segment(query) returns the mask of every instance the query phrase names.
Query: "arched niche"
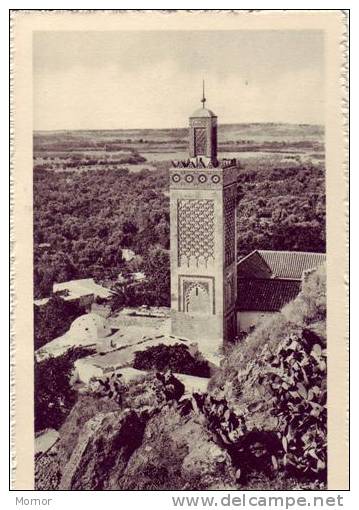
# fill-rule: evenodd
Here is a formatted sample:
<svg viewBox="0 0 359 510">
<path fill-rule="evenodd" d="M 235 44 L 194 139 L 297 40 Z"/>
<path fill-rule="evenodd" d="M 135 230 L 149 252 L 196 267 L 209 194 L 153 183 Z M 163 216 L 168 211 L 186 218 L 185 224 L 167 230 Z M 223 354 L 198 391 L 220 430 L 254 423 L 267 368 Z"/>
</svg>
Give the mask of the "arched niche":
<svg viewBox="0 0 359 510">
<path fill-rule="evenodd" d="M 193 282 L 188 288 L 186 292 L 185 300 L 186 312 L 193 314 L 205 315 L 209 315 L 211 312 L 210 295 L 209 297 L 208 287 L 199 282 Z"/>
</svg>

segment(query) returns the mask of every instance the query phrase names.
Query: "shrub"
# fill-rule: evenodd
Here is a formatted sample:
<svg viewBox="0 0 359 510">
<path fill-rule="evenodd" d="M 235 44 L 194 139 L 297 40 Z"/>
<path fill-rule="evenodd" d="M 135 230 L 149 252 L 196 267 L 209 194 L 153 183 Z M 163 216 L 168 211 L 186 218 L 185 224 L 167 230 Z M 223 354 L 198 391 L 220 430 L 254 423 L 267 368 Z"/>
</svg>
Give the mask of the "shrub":
<svg viewBox="0 0 359 510">
<path fill-rule="evenodd" d="M 202 377 L 210 377 L 210 369 L 207 361 L 202 359 L 198 356 L 192 356 L 187 346 L 181 344 L 177 344 L 169 346 L 162 344 L 156 346 L 150 347 L 144 351 L 138 351 L 135 353 L 134 368 L 139 369 L 165 371 L 169 369 L 170 371 Z"/>
<path fill-rule="evenodd" d="M 282 309 L 275 317 L 263 322 L 232 349 L 224 360 L 219 371 L 215 372 L 209 383 L 209 388 L 213 390 L 223 390 L 225 385 L 235 391 L 231 398 L 240 394 L 238 375 L 242 370 L 246 370 L 247 366 L 253 363 L 258 365 L 261 361 L 259 355 L 264 345 L 274 349 L 283 340 L 291 334 L 301 335 L 302 329 L 317 329 L 318 325 L 324 324 L 324 327 L 318 327 L 325 336 L 326 298 L 326 282 L 325 265 L 311 273 L 303 284 L 302 290 L 296 298 Z M 238 393 L 234 390 L 238 388 Z"/>
<path fill-rule="evenodd" d="M 74 320 L 82 314 L 83 310 L 75 304 L 64 301 L 59 295 L 53 295 L 45 305 L 41 307 L 34 306 L 34 349 L 37 350 L 50 341 L 59 336 L 64 334 L 69 328 Z"/>
<path fill-rule="evenodd" d="M 101 399 L 105 398 L 113 401 L 123 408 L 130 407 L 138 411 L 155 412 L 169 401 L 178 401 L 183 395 L 186 387 L 169 370 L 165 373 L 147 374 L 141 376 L 126 384 L 121 381 L 121 374 L 116 373 L 98 380 L 93 383 L 92 389 L 97 396 Z"/>
<path fill-rule="evenodd" d="M 77 394 L 71 384 L 71 380 L 73 369 L 73 364 L 75 360 L 95 352 L 95 350 L 81 347 L 71 349 L 64 355 L 57 357 L 51 357 L 45 360 L 38 362 L 35 361 L 35 388 L 34 392 L 35 398 L 35 431 L 47 428 L 52 428 L 59 429 L 70 412 L 77 399 Z"/>
<path fill-rule="evenodd" d="M 287 320 L 294 324 L 304 327 L 311 323 L 326 320 L 326 269 L 324 264 L 321 267 L 308 273 L 303 283 L 301 292 L 296 299 L 284 307 L 282 311 Z"/>
<path fill-rule="evenodd" d="M 231 451 L 234 463 L 241 469 L 262 471 L 262 464 L 267 464 L 267 474 L 272 470 L 284 472 L 300 477 L 325 480 L 326 474 L 326 439 L 327 435 L 326 382 L 326 352 L 323 340 L 310 330 L 304 329 L 300 335 L 292 334 L 281 340 L 275 347 L 266 345 L 260 351 L 256 362 L 249 363 L 237 375 L 238 386 L 237 397 L 240 403 L 236 408 L 247 417 L 245 425 L 250 426 L 247 434 L 243 423 L 238 439 Z M 252 462 L 257 457 L 261 458 L 261 463 Z"/>
<path fill-rule="evenodd" d="M 295 335 L 290 336 L 281 342 L 273 353 L 268 352 L 264 359 L 268 369 L 261 382 L 264 385 L 268 385 L 273 396 L 273 406 L 272 413 L 278 420 L 277 430 L 283 446 L 283 452 L 280 461 L 287 470 L 303 475 L 314 475 L 324 479 L 326 475 L 327 414 L 326 403 L 327 392 L 326 385 L 326 351 L 319 337 L 305 329 L 300 339 Z"/>
</svg>

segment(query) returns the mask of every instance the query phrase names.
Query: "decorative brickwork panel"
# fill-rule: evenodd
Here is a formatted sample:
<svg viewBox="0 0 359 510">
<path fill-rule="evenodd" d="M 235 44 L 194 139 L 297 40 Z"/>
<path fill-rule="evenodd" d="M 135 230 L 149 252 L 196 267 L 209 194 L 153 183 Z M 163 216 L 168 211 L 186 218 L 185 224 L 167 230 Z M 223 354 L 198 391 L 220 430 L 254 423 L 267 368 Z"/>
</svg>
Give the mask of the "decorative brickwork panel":
<svg viewBox="0 0 359 510">
<path fill-rule="evenodd" d="M 185 161 L 175 161 L 170 169 L 170 189 L 191 189 L 195 188 L 204 189 L 222 189 L 229 186 L 235 191 L 237 180 L 237 168 L 227 167 L 229 168 L 224 168 L 218 167 L 219 163 L 214 164 L 210 161 L 204 161 L 200 156 L 197 161 L 193 161 L 189 160 Z M 206 178 L 202 178 L 204 174 Z"/>
<path fill-rule="evenodd" d="M 187 168 L 175 167 L 170 170 L 170 188 L 173 189 L 208 189 L 223 190 L 223 173 L 221 169 L 210 169 L 198 166 L 195 169 L 194 166 Z"/>
<path fill-rule="evenodd" d="M 198 155 L 205 155 L 207 150 L 207 132 L 206 128 L 195 128 L 194 131 L 194 142 L 195 154 Z"/>
<path fill-rule="evenodd" d="M 225 246 L 224 251 L 225 265 L 227 266 L 235 261 L 235 245 L 236 241 L 235 237 L 236 207 L 236 203 L 235 188 L 231 187 L 224 190 L 224 242 Z"/>
<path fill-rule="evenodd" d="M 179 199 L 177 203 L 178 249 L 178 265 L 185 264 L 189 266 L 195 264 L 197 267 L 201 264 L 207 265 L 210 260 L 214 260 L 215 233 L 214 232 L 215 219 L 214 214 L 214 201 L 205 199 Z"/>
</svg>

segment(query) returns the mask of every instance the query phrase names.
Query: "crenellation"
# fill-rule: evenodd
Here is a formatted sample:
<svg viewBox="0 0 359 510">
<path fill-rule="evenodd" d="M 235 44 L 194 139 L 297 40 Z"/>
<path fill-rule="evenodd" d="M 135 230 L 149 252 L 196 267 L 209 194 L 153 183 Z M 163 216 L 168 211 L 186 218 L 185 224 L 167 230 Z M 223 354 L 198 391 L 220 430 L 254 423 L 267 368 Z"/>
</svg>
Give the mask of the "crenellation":
<svg viewBox="0 0 359 510">
<path fill-rule="evenodd" d="M 221 160 L 217 160 L 217 159 L 213 161 L 210 159 L 202 157 L 197 157 L 193 158 L 189 158 L 186 160 L 176 160 L 172 161 L 172 167 L 177 168 L 200 168 L 198 169 L 207 168 L 222 168 L 220 169 L 226 168 L 233 167 L 237 168 L 237 162 L 236 158 L 222 158 Z"/>
</svg>

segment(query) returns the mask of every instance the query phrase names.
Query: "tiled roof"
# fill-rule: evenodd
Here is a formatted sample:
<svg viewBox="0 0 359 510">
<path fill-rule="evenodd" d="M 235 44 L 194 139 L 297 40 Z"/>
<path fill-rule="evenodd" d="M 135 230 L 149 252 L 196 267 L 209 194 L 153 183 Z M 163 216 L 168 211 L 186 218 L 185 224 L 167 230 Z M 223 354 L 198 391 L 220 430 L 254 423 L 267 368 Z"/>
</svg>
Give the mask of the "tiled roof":
<svg viewBox="0 0 359 510">
<path fill-rule="evenodd" d="M 280 311 L 283 306 L 295 298 L 301 290 L 301 282 L 296 280 L 290 280 L 270 279 L 267 278 L 263 279 L 238 279 L 237 306 L 239 311 Z"/>
<path fill-rule="evenodd" d="M 311 269 L 315 269 L 324 263 L 326 258 L 326 254 L 322 253 L 301 252 L 281 251 L 274 251 L 258 250 L 258 252 L 271 269 L 272 273 L 272 277 L 278 278 L 301 279 L 303 272 Z"/>
<path fill-rule="evenodd" d="M 302 278 L 303 272 L 311 269 L 315 269 L 325 262 L 326 254 L 322 253 L 301 252 L 289 251 L 255 250 L 238 263 L 238 274 L 239 278 L 253 277 L 254 278 L 277 278 L 299 280 Z M 269 268 L 268 276 L 265 273 L 265 267 Z"/>
<path fill-rule="evenodd" d="M 238 266 L 237 265 L 238 275 L 239 278 L 271 278 L 272 274 L 271 269 L 265 261 L 261 256 L 258 251 L 254 251 L 239 261 Z"/>
</svg>

